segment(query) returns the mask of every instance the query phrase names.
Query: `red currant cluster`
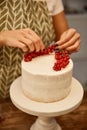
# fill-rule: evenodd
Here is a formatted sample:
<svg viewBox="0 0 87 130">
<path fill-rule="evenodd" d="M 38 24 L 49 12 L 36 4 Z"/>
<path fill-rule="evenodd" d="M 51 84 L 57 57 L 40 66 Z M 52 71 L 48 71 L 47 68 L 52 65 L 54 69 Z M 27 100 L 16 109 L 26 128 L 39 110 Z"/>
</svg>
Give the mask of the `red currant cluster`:
<svg viewBox="0 0 87 130">
<path fill-rule="evenodd" d="M 56 45 L 52 45 L 48 47 L 42 51 L 36 52 L 37 51 L 30 52 L 24 55 L 24 61 L 27 62 L 32 60 L 32 58 L 34 58 L 38 56 L 50 54 L 50 53 L 55 52 L 55 55 L 56 63 L 54 63 L 53 69 L 56 71 L 58 71 L 62 69 L 63 68 L 64 68 L 68 65 L 69 61 L 69 56 L 68 52 L 63 50 L 61 51 L 57 49 L 56 50 Z"/>
<path fill-rule="evenodd" d="M 62 70 L 61 69 L 66 67 L 69 63 L 69 59 L 70 59 L 69 55 L 67 51 L 61 50 L 63 51 L 55 52 L 55 56 L 56 62 L 54 64 L 53 69 L 56 71 Z"/>
<path fill-rule="evenodd" d="M 52 53 L 55 49 L 55 45 L 52 45 L 48 47 L 42 51 L 36 52 L 37 51 L 30 52 L 24 55 L 24 61 L 26 61 L 27 62 L 32 60 L 32 58 L 34 58 L 38 56 L 45 55 Z"/>
</svg>

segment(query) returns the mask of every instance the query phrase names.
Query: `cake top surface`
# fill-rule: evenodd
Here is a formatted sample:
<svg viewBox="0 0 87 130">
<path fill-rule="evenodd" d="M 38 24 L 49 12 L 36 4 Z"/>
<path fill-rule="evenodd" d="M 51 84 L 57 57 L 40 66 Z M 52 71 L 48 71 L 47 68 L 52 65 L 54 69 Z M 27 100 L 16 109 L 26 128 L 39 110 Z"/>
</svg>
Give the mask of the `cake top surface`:
<svg viewBox="0 0 87 130">
<path fill-rule="evenodd" d="M 37 57 L 33 59 L 31 59 L 33 60 L 29 62 L 25 62 L 23 59 L 22 64 L 22 69 L 23 69 L 28 72 L 35 75 L 51 75 L 49 76 L 54 75 L 60 75 L 65 73 L 71 70 L 72 70 L 73 66 L 73 63 L 71 59 L 68 61 L 70 61 L 69 64 L 64 68 L 60 70 L 62 71 L 55 71 L 53 70 L 53 66 L 56 60 L 55 59 L 53 54 L 49 55 L 46 55 Z"/>
</svg>

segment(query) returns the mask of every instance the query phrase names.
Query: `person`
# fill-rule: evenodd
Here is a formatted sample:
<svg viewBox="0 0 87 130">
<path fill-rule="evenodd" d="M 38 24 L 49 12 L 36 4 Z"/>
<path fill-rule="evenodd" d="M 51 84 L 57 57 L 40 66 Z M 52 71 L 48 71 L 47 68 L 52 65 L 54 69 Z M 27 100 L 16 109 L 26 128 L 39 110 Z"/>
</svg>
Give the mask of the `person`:
<svg viewBox="0 0 87 130">
<path fill-rule="evenodd" d="M 23 58 L 23 55 L 27 52 L 38 51 L 42 50 L 49 45 L 53 41 L 55 41 L 58 46 L 56 47 L 61 50 L 64 49 L 68 51 L 71 55 L 71 53 L 79 51 L 80 47 L 80 34 L 73 28 L 69 28 L 67 20 L 65 16 L 62 0 L 1 0 L 0 3 L 0 98 L 6 98 L 9 96 L 9 92 L 10 86 L 15 79 L 19 76 L 21 75 L 21 62 Z"/>
</svg>

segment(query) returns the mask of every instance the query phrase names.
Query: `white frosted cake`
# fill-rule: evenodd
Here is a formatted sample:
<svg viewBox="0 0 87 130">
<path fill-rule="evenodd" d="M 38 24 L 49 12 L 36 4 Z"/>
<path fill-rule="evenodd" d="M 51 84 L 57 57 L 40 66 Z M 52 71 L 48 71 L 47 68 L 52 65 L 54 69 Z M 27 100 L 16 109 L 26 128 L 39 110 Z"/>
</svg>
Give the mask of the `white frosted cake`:
<svg viewBox="0 0 87 130">
<path fill-rule="evenodd" d="M 52 67 L 55 61 L 54 55 L 47 55 L 43 56 L 40 56 L 33 59 L 29 62 L 22 61 L 22 81 L 21 81 L 23 93 L 29 98 L 35 101 L 44 102 L 53 102 L 61 100 L 65 98 L 69 93 L 71 89 L 72 76 L 73 64 L 72 60 L 70 58 L 70 61 L 66 68 L 61 69 L 61 71 L 54 71 Z"/>
</svg>

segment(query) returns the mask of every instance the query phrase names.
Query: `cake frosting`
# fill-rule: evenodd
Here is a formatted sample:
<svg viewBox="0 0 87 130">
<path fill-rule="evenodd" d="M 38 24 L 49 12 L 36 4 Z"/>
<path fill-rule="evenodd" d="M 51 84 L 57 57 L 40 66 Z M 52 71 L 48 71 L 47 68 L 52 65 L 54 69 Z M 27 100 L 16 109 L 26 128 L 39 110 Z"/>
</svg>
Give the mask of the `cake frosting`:
<svg viewBox="0 0 87 130">
<path fill-rule="evenodd" d="M 22 75 L 21 84 L 24 95 L 33 100 L 36 101 L 48 103 L 49 102 L 53 102 L 61 100 L 65 98 L 69 93 L 71 89 L 72 75 L 73 67 L 73 63 L 71 59 L 69 60 L 69 64 L 64 68 L 60 70 L 62 71 L 54 71 L 52 67 L 55 62 L 55 59 L 53 54 L 49 55 L 46 55 L 37 57 L 33 59 L 29 62 L 22 61 Z"/>
</svg>

